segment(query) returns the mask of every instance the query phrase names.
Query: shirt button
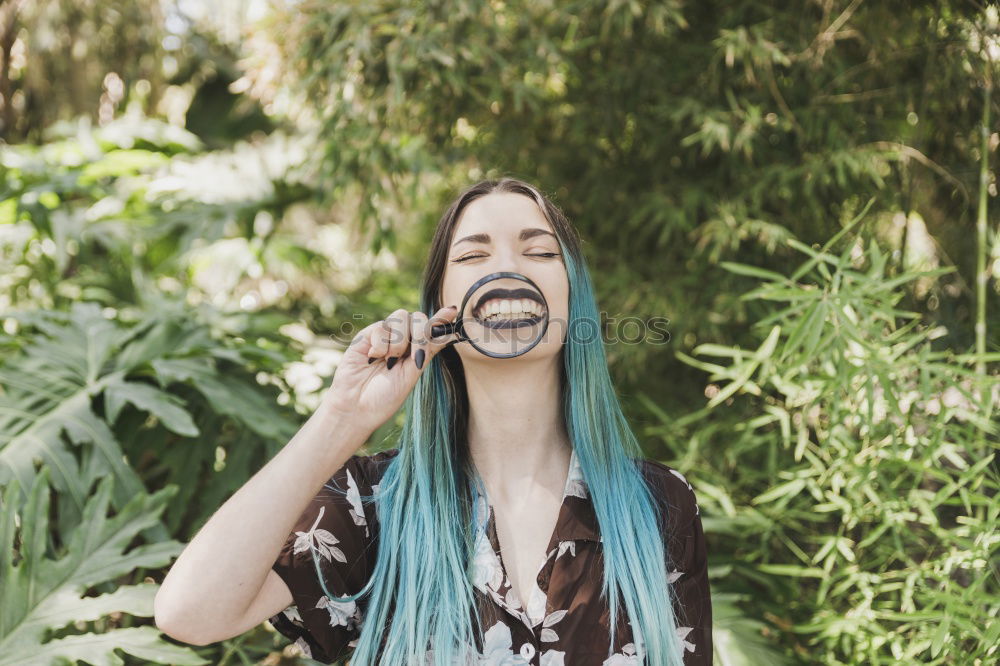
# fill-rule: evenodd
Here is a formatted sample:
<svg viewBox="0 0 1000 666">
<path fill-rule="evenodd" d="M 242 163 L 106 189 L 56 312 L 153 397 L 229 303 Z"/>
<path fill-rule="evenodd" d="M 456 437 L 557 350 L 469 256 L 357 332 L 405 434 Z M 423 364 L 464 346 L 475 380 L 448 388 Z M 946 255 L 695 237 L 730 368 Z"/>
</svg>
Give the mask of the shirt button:
<svg viewBox="0 0 1000 666">
<path fill-rule="evenodd" d="M 520 649 L 520 653 L 523 658 L 530 661 L 535 655 L 535 650 L 534 646 L 530 643 L 523 643 Z"/>
</svg>

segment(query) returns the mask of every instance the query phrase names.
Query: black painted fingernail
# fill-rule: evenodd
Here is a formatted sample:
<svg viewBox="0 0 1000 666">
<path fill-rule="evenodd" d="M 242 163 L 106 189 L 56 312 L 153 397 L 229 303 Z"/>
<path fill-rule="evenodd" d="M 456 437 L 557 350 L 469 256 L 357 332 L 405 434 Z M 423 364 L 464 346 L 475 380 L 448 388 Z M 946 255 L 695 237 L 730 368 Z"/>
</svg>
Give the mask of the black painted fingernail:
<svg viewBox="0 0 1000 666">
<path fill-rule="evenodd" d="M 423 364 L 425 356 L 425 351 L 422 349 L 418 349 L 415 353 L 414 357 L 416 366 L 418 369 L 422 369 Z"/>
<path fill-rule="evenodd" d="M 458 306 L 456 305 L 450 305 L 449 308 L 458 310 Z"/>
<path fill-rule="evenodd" d="M 399 357 L 390 357 L 387 361 L 387 369 L 391 370 L 394 366 L 398 360 Z"/>
<path fill-rule="evenodd" d="M 370 364 L 376 361 L 378 359 L 375 357 L 370 357 L 368 360 L 368 364 Z"/>
</svg>

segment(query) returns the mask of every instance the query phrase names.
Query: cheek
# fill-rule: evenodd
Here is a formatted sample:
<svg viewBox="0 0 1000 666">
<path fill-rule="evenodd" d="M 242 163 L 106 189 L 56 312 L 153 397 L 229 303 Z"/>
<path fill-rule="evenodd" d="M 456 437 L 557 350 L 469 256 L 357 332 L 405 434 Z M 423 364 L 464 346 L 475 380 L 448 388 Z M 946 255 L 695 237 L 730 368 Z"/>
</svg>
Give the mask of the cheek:
<svg viewBox="0 0 1000 666">
<path fill-rule="evenodd" d="M 443 284 L 442 292 L 444 299 L 443 306 L 453 305 L 451 304 L 459 305 L 466 292 L 468 285 L 460 285 L 457 281 L 454 281 Z"/>
<path fill-rule="evenodd" d="M 564 313 L 569 311 L 569 284 L 564 274 L 558 284 L 555 295 L 556 297 L 557 307 L 563 310 Z"/>
</svg>

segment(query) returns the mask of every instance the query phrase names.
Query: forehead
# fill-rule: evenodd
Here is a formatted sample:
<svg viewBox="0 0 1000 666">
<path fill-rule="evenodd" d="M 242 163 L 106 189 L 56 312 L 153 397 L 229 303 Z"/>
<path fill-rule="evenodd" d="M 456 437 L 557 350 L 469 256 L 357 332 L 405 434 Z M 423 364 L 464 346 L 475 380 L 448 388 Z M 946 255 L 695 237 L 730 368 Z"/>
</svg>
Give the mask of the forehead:
<svg viewBox="0 0 1000 666">
<path fill-rule="evenodd" d="M 504 192 L 485 195 L 474 200 L 465 207 L 455 228 L 454 237 L 458 238 L 471 233 L 487 232 L 493 237 L 516 236 L 524 227 L 537 227 L 555 232 L 534 200 L 522 194 Z"/>
</svg>

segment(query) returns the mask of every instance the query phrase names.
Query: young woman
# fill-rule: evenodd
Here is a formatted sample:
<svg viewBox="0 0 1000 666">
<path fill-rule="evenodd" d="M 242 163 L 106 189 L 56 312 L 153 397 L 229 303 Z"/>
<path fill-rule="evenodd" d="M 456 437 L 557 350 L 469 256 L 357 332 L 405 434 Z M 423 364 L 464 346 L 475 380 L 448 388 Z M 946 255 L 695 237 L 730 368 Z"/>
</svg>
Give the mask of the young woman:
<svg viewBox="0 0 1000 666">
<path fill-rule="evenodd" d="M 320 406 L 287 446 L 217 511 L 172 566 L 155 600 L 156 623 L 165 633 L 201 645 L 235 636 L 267 619 L 311 657 L 328 664 L 349 656 L 352 664 L 608 665 L 641 664 L 672 666 L 712 663 L 711 610 L 704 535 L 694 492 L 680 472 L 641 457 L 641 449 L 623 416 L 608 373 L 594 294 L 577 235 L 561 211 L 529 183 L 507 178 L 475 184 L 460 195 L 441 218 L 429 252 L 420 312 L 401 310 L 361 331 L 349 345 Z M 453 334 L 431 337 L 431 326 L 456 320 L 465 291 L 481 277 L 503 270 L 528 276 L 543 294 L 550 323 L 544 339 L 522 356 L 499 358 L 483 355 Z M 398 447 L 366 457 L 355 452 L 405 403 L 406 416 Z M 513 300 L 492 317 L 522 317 L 539 306 Z"/>
</svg>

